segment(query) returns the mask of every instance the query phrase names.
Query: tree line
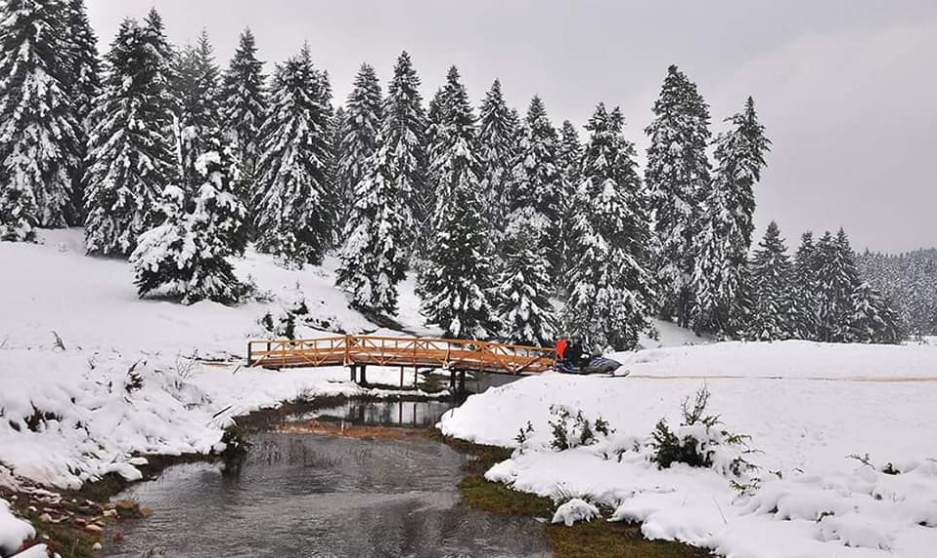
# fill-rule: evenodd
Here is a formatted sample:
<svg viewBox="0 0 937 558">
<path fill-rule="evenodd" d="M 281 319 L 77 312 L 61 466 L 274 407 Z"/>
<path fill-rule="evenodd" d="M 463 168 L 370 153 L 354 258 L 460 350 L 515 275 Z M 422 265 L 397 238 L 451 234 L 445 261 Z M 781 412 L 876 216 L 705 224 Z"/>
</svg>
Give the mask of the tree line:
<svg viewBox="0 0 937 558">
<path fill-rule="evenodd" d="M 232 271 L 230 257 L 242 254 L 249 243 L 286 265 L 319 264 L 330 249 L 341 256 L 336 284 L 350 293 L 353 306 L 368 314 L 393 315 L 397 308 L 397 285 L 414 269 L 425 318 L 452 337 L 499 338 L 515 343 L 550 345 L 558 335 L 581 336 L 595 347 L 633 348 L 656 314 L 702 333 L 745 339 L 807 338 L 828 341 L 895 342 L 902 337 L 889 301 L 861 280 L 845 233 L 805 239 L 792 264 L 774 223 L 753 254 L 755 192 L 770 146 L 751 99 L 725 122 L 727 130 L 712 138 L 708 106 L 693 82 L 674 65 L 668 69 L 650 126 L 647 164 L 642 177 L 620 108 L 598 104 L 580 141 L 578 128 L 568 121 L 555 128 L 540 97 L 532 98 L 524 115 L 507 105 L 496 79 L 476 114 L 455 66 L 425 106 L 417 73 L 406 51 L 399 56 L 385 96 L 373 67 L 363 64 L 344 105 L 334 109 L 328 72 L 316 67 L 308 45 L 266 75 L 253 35 L 246 29 L 226 70 L 217 66 L 207 34 L 181 50 L 171 45 L 155 9 L 141 22 L 125 19 L 101 63 L 82 0 L 10 0 L 4 4 L 0 69 L 0 240 L 34 241 L 36 228 L 84 225 L 88 255 L 128 258 L 141 296 L 155 291 L 189 303 L 205 299 L 234 304 L 248 292 Z"/>
</svg>

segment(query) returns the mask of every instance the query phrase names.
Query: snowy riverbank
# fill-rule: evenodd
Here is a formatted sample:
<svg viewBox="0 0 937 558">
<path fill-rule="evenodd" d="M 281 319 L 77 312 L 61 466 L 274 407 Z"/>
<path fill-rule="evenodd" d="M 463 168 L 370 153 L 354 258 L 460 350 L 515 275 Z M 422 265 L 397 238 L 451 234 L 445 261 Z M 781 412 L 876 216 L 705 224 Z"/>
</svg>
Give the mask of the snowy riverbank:
<svg viewBox="0 0 937 558">
<path fill-rule="evenodd" d="M 631 378 L 574 377 L 551 374 L 527 379 L 475 396 L 442 418 L 442 432 L 478 443 L 518 447 L 517 433 L 529 423 L 534 427 L 521 452 L 488 472 L 488 479 L 512 484 L 516 489 L 564 500 L 577 497 L 615 509 L 613 519 L 642 521 L 646 537 L 683 541 L 734 558 L 867 558 L 893 556 L 924 558 L 937 546 L 937 442 L 933 428 L 937 418 L 937 346 L 849 346 L 788 342 L 769 344 L 722 343 L 705 346 L 648 350 L 620 356 Z M 680 464 L 663 471 L 650 462 L 651 449 L 646 445 L 658 420 L 665 417 L 673 428 L 681 422 L 681 402 L 704 385 L 712 393 L 708 411 L 719 416 L 726 429 L 752 436 L 748 446 L 757 451 L 743 456 L 760 468 L 742 479 L 716 470 L 722 458 L 733 457 L 727 448 L 717 448 L 715 468 L 697 470 Z M 551 448 L 552 405 L 583 412 L 587 419 L 605 418 L 616 432 L 592 445 L 559 452 Z M 730 480 L 749 485 L 754 477 L 759 488 L 743 492 L 730 486 Z"/>
<path fill-rule="evenodd" d="M 269 312 L 275 321 L 287 310 L 304 304 L 316 321 L 307 325 L 297 318 L 296 336 L 310 337 L 330 334 L 313 326 L 354 333 L 383 331 L 349 308 L 346 295 L 334 287 L 333 259 L 320 268 L 289 270 L 276 266 L 271 258 L 251 252 L 237 263 L 237 273 L 255 282 L 262 299 L 232 308 L 206 302 L 187 307 L 164 301 L 138 299 L 127 262 L 85 257 L 79 230 L 44 232 L 44 245 L 0 243 L 0 269 L 4 270 L 0 301 L 0 431 L 0 484 L 12 488 L 24 480 L 58 488 L 75 488 L 106 473 L 116 472 L 131 480 L 140 477 L 133 455 L 203 453 L 220 449 L 222 430 L 231 418 L 297 398 L 330 395 L 390 395 L 380 390 L 365 390 L 348 381 L 348 372 L 342 368 L 276 372 L 242 368 L 247 339 L 278 336 L 264 330 L 259 321 Z M 0 500 L 0 557 L 11 553 L 33 529 L 8 513 L 6 503 Z M 399 379 L 397 371 L 374 369 L 369 371 L 370 381 L 394 385 Z M 192 356 L 224 362 L 209 363 L 192 360 Z"/>
</svg>

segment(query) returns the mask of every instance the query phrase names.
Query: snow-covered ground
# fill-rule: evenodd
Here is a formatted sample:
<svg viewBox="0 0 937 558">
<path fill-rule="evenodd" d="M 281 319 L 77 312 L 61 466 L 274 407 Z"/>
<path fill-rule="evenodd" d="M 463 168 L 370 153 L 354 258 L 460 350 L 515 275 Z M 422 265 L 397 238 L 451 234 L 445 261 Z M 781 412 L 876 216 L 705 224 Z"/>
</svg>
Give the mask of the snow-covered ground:
<svg viewBox="0 0 937 558">
<path fill-rule="evenodd" d="M 490 470 L 488 479 L 511 483 L 515 488 L 564 501 L 576 497 L 615 509 L 614 518 L 641 521 L 647 537 L 685 541 L 730 557 L 789 558 L 928 557 L 937 545 L 937 345 L 890 347 L 785 342 L 781 343 L 720 343 L 699 346 L 652 349 L 617 356 L 631 374 L 628 378 L 579 377 L 551 374 L 530 378 L 473 397 L 441 420 L 442 432 L 479 443 L 516 447 L 518 431 L 530 422 L 534 430 L 516 456 Z M 712 393 L 709 408 L 729 431 L 751 435 L 749 460 L 760 468 L 752 474 L 761 485 L 744 493 L 730 486 L 731 473 L 679 465 L 660 471 L 649 459 L 652 451 L 645 445 L 658 420 L 664 417 L 673 428 L 681 423 L 681 401 L 704 386 Z M 607 420 L 616 431 L 596 444 L 559 452 L 551 449 L 551 407 L 555 405 Z M 901 474 L 884 474 L 888 464 Z M 750 476 L 735 480 L 748 485 Z"/>
<path fill-rule="evenodd" d="M 270 336 L 258 322 L 268 311 L 275 316 L 303 300 L 321 330 L 297 324 L 297 337 L 332 335 L 329 331 L 386 333 L 349 307 L 346 295 L 334 287 L 334 258 L 319 267 L 293 271 L 276 266 L 271 258 L 251 252 L 237 263 L 238 277 L 255 282 L 264 299 L 231 308 L 205 301 L 188 307 L 166 301 L 138 299 L 129 267 L 124 261 L 85 257 L 81 230 L 45 231 L 42 245 L 0 243 L 0 484 L 16 484 L 16 477 L 60 488 L 73 487 L 113 470 L 131 479 L 139 477 L 133 454 L 176 454 L 217 450 L 223 427 L 235 416 L 302 396 L 356 394 L 363 390 L 348 380 L 348 372 L 342 368 L 272 372 L 241 367 L 248 339 Z M 0 555 L 7 555 L 32 529 L 12 517 L 0 499 Z M 401 318 L 409 329 L 424 331 L 411 292 Z M 370 381 L 391 384 L 398 382 L 398 371 L 374 369 L 369 371 Z M 193 357 L 228 360 L 219 364 L 198 363 Z"/>
</svg>

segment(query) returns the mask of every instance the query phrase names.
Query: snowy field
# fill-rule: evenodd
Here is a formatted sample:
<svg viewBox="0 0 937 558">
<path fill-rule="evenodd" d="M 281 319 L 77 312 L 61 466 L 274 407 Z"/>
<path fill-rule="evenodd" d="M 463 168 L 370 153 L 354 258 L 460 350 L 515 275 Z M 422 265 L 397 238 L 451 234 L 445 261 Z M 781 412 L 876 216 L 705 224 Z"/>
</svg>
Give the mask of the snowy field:
<svg viewBox="0 0 937 558">
<path fill-rule="evenodd" d="M 618 356 L 631 374 L 628 378 L 575 377 L 552 374 L 526 379 L 473 397 L 441 420 L 442 432 L 479 443 L 518 447 L 517 434 L 530 421 L 534 431 L 513 458 L 488 471 L 488 479 L 512 484 L 516 489 L 564 500 L 577 498 L 615 510 L 610 519 L 643 521 L 643 532 L 650 538 L 678 540 L 737 558 L 867 558 L 892 556 L 923 558 L 936 555 L 937 535 L 937 345 L 851 346 L 787 342 L 770 344 L 730 343 L 646 350 Z M 726 447 L 716 448 L 715 465 L 707 470 L 678 465 L 663 471 L 648 460 L 652 452 L 646 445 L 658 420 L 664 417 L 673 428 L 681 423 L 681 402 L 704 385 L 711 393 L 709 412 L 719 415 L 725 429 L 750 435 L 748 460 L 759 468 L 739 479 L 724 469 L 734 454 Z M 560 452 L 551 449 L 551 407 L 557 404 L 593 420 L 601 415 L 615 431 L 597 443 Z M 754 478 L 759 488 L 744 490 L 730 487 L 730 480 L 749 485 Z M 572 510 L 583 512 L 582 504 L 574 502 Z"/>
</svg>

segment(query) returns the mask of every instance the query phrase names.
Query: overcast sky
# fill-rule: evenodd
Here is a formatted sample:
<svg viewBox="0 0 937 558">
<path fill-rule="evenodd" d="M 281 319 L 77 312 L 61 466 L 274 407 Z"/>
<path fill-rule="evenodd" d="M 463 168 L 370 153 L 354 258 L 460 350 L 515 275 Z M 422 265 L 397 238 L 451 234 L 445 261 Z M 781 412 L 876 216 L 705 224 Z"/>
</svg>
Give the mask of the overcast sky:
<svg viewBox="0 0 937 558">
<path fill-rule="evenodd" d="M 746 96 L 751 94 L 774 145 L 762 183 L 757 188 L 759 237 L 769 220 L 776 219 L 793 251 L 802 231 L 846 228 L 856 249 L 899 251 L 937 245 L 937 141 L 932 130 L 937 123 L 937 0 L 762 0 L 637 2 L 585 0 L 553 1 L 515 0 L 478 0 L 454 2 L 431 0 L 309 1 L 269 0 L 88 0 L 90 17 L 105 51 L 124 16 L 141 18 L 154 5 L 163 15 L 171 39 L 179 45 L 193 40 L 204 27 L 209 32 L 220 63 L 226 66 L 244 26 L 253 28 L 263 60 L 281 62 L 308 41 L 316 64 L 330 72 L 337 100 L 344 100 L 360 63 L 373 64 L 385 85 L 397 56 L 403 48 L 410 52 L 428 97 L 443 82 L 447 66 L 457 64 L 473 99 L 479 101 L 494 79 L 500 77 L 508 102 L 524 111 L 533 93 L 541 95 L 556 126 L 566 118 L 582 126 L 598 101 L 622 107 L 628 122 L 627 135 L 643 153 L 647 143 L 643 130 L 652 117 L 651 108 L 669 64 L 676 63 L 694 80 L 711 107 L 714 133 L 723 129 L 722 119 L 741 108 Z"/>
</svg>

